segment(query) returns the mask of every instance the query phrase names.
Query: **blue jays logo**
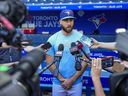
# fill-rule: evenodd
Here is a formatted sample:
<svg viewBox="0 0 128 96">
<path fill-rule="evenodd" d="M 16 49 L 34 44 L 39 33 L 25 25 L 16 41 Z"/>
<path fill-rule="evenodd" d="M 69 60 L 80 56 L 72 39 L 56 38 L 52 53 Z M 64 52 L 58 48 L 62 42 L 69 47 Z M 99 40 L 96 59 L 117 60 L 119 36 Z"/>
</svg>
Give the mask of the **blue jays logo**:
<svg viewBox="0 0 128 96">
<path fill-rule="evenodd" d="M 105 14 L 103 13 L 104 14 L 97 15 L 90 18 L 88 20 L 94 23 L 96 28 L 97 30 L 101 24 L 106 22 L 108 20 L 105 18 Z"/>
<path fill-rule="evenodd" d="M 66 13 L 66 14 L 70 15 L 71 13 L 69 11 L 64 13 Z"/>
</svg>

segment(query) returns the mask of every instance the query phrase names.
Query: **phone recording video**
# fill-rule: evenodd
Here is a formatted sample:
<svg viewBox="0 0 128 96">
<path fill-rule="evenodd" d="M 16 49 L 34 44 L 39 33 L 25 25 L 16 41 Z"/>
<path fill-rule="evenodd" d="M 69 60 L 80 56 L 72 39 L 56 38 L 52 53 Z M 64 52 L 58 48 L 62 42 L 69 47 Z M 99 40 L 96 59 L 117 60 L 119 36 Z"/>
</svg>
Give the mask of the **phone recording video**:
<svg viewBox="0 0 128 96">
<path fill-rule="evenodd" d="M 111 56 L 106 57 L 102 58 L 102 68 L 104 69 L 105 68 L 112 67 L 114 63 L 114 58 Z"/>
<path fill-rule="evenodd" d="M 83 35 L 80 40 L 81 42 L 89 47 L 91 47 L 93 44 L 93 42 L 91 38 L 84 35 Z"/>
</svg>

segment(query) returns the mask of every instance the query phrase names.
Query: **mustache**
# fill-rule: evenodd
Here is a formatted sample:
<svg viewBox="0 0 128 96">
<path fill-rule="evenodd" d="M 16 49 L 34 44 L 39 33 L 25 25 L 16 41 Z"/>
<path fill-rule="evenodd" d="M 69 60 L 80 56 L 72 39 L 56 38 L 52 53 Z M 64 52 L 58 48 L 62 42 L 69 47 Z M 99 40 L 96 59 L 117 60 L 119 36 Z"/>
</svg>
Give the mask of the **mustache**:
<svg viewBox="0 0 128 96">
<path fill-rule="evenodd" d="M 65 28 L 71 28 L 73 26 L 70 25 Z"/>
</svg>

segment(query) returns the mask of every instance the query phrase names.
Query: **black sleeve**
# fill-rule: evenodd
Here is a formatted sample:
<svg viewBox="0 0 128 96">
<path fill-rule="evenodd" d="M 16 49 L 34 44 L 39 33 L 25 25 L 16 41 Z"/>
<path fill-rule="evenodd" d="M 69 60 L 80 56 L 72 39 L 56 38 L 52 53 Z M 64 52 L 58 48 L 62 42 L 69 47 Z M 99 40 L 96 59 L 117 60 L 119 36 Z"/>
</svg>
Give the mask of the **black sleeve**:
<svg viewBox="0 0 128 96">
<path fill-rule="evenodd" d="M 2 47 L 2 43 L 5 41 L 1 38 L 0 39 L 0 47 Z"/>
<path fill-rule="evenodd" d="M 2 42 L 0 42 L 0 48 L 2 46 Z"/>
</svg>

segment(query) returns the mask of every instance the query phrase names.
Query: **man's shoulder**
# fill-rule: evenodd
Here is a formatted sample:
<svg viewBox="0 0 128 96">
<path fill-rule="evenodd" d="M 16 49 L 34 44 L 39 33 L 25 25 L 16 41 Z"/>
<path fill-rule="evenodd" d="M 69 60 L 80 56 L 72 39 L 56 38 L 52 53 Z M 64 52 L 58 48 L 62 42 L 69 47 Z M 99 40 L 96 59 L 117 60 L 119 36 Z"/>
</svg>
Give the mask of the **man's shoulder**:
<svg viewBox="0 0 128 96">
<path fill-rule="evenodd" d="M 59 31 L 57 32 L 50 36 L 53 37 L 59 35 L 61 32 L 62 31 Z"/>
<path fill-rule="evenodd" d="M 83 34 L 80 32 L 76 30 L 73 30 L 73 33 L 76 35 L 81 37 Z"/>
<path fill-rule="evenodd" d="M 48 40 L 52 40 L 56 39 L 61 32 L 62 31 L 59 31 L 50 36 Z"/>
</svg>

